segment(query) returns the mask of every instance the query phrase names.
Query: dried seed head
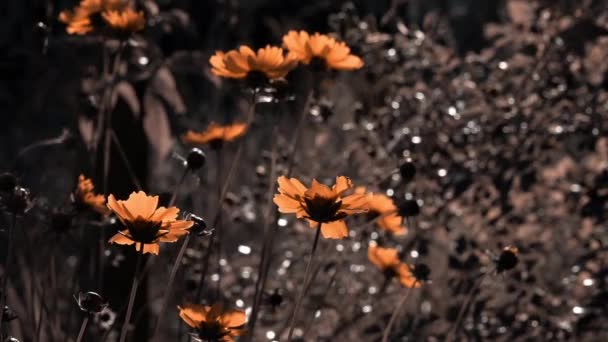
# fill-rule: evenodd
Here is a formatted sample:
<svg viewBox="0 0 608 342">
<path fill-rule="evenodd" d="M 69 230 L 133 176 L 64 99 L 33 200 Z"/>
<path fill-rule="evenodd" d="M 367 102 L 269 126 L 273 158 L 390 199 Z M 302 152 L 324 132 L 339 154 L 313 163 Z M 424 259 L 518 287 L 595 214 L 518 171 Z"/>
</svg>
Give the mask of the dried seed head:
<svg viewBox="0 0 608 342">
<path fill-rule="evenodd" d="M 17 314 L 7 306 L 5 306 L 4 309 L 4 311 L 2 319 L 3 322 L 9 322 L 18 318 Z"/>
<path fill-rule="evenodd" d="M 399 168 L 399 170 L 401 177 L 403 183 L 408 183 L 412 181 L 415 176 L 416 172 L 416 169 L 413 163 L 409 161 L 405 161 Z"/>
<path fill-rule="evenodd" d="M 206 156 L 204 152 L 198 148 L 192 148 L 190 152 L 188 153 L 187 158 L 187 167 L 192 171 L 196 171 L 202 168 L 205 164 L 206 160 Z"/>
<path fill-rule="evenodd" d="M 518 254 L 518 249 L 512 246 L 508 246 L 503 249 L 500 255 L 496 258 L 495 262 L 496 266 L 496 272 L 501 273 L 515 268 L 519 261 Z"/>
<path fill-rule="evenodd" d="M 208 230 L 207 227 L 206 221 L 202 218 L 198 216 L 191 213 L 189 213 L 185 215 L 185 220 L 188 220 L 194 222 L 193 226 L 190 230 L 191 232 L 196 234 L 199 236 L 203 236 L 212 234 L 212 230 Z"/>
<path fill-rule="evenodd" d="M 90 314 L 94 314 L 99 313 L 108 305 L 99 294 L 90 291 L 85 293 L 81 292 L 78 294 L 78 298 L 76 298 L 78 305 L 81 310 Z"/>
<path fill-rule="evenodd" d="M 419 215 L 420 211 L 420 208 L 416 200 L 405 200 L 400 204 L 398 208 L 399 214 L 400 215 L 404 217 L 411 217 Z"/>
<path fill-rule="evenodd" d="M 427 281 L 429 280 L 429 276 L 431 272 L 430 268 L 425 264 L 421 263 L 415 265 L 412 273 L 418 281 L 423 282 Z"/>
<path fill-rule="evenodd" d="M 30 194 L 29 190 L 25 188 L 21 187 L 15 187 L 13 191 L 2 198 L 3 204 L 8 211 L 16 215 L 20 215 L 24 213 L 30 209 L 32 205 Z"/>
</svg>

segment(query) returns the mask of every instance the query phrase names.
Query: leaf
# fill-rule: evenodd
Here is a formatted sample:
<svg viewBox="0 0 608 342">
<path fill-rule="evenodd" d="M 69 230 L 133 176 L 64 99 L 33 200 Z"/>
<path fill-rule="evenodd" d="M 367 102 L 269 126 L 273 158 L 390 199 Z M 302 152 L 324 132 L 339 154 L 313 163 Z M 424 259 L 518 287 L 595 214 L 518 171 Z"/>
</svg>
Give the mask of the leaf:
<svg viewBox="0 0 608 342">
<path fill-rule="evenodd" d="M 186 111 L 182 98 L 177 89 L 175 78 L 169 69 L 165 66 L 159 68 L 155 75 L 151 79 L 147 92 L 150 91 L 169 105 L 175 114 L 182 114 Z"/>
</svg>

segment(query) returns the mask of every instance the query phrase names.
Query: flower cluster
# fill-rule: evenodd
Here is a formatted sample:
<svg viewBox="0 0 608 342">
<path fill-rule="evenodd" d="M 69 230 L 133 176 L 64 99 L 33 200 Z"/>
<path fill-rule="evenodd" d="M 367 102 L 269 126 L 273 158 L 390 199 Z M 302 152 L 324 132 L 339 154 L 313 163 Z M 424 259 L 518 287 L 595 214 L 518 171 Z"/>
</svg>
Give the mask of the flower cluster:
<svg viewBox="0 0 608 342">
<path fill-rule="evenodd" d="M 130 33 L 142 30 L 145 25 L 145 21 L 143 12 L 134 10 L 131 6 L 129 1 L 125 0 L 83 0 L 74 9 L 62 11 L 59 16 L 59 20 L 67 25 L 66 30 L 69 34 L 84 35 L 100 30 L 106 27 L 117 33 Z"/>
</svg>

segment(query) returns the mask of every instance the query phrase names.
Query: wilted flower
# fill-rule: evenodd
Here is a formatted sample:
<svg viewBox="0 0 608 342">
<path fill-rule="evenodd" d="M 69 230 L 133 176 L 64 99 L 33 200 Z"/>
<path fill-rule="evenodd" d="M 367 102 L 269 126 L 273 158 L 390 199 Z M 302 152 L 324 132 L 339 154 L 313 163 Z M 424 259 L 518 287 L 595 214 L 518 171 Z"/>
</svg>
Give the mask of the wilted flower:
<svg viewBox="0 0 608 342">
<path fill-rule="evenodd" d="M 227 342 L 234 341 L 233 337 L 241 335 L 244 331 L 244 326 L 247 320 L 245 312 L 236 310 L 230 311 L 223 311 L 221 304 L 215 304 L 212 306 L 208 306 L 196 304 L 187 304 L 183 307 L 178 306 L 179 315 L 185 323 L 196 330 L 193 337 L 200 341 Z"/>
<path fill-rule="evenodd" d="M 289 71 L 296 67 L 297 63 L 295 55 L 291 54 L 285 56 L 282 48 L 268 45 L 264 48 L 258 49 L 257 53 L 247 46 L 243 45 L 237 50 L 231 50 L 227 52 L 218 51 L 211 57 L 209 61 L 212 66 L 212 71 L 215 75 L 228 78 L 239 79 L 249 78 L 254 80 L 260 78 L 273 80 L 285 77 Z"/>
<path fill-rule="evenodd" d="M 203 145 L 208 144 L 214 147 L 219 147 L 224 142 L 230 142 L 244 135 L 247 129 L 247 124 L 239 122 L 223 126 L 213 122 L 203 131 L 199 132 L 189 131 L 182 136 L 182 141 L 187 144 L 192 145 Z"/>
<path fill-rule="evenodd" d="M 106 205 L 106 201 L 105 197 L 101 194 L 96 194 L 94 191 L 95 187 L 91 179 L 86 178 L 85 176 L 81 174 L 78 179 L 78 184 L 72 198 L 77 207 L 82 209 L 87 208 L 94 210 L 100 214 L 105 215 L 109 214 L 109 211 Z"/>
<path fill-rule="evenodd" d="M 369 212 L 380 216 L 375 220 L 378 227 L 391 233 L 397 235 L 401 235 L 406 234 L 407 230 L 403 223 L 403 218 L 398 213 L 398 208 L 394 203 L 392 198 L 380 193 L 368 193 L 368 202 Z M 367 190 L 363 187 L 358 187 L 355 193 L 365 194 Z"/>
<path fill-rule="evenodd" d="M 278 206 L 280 213 L 293 213 L 298 218 L 308 219 L 312 227 L 316 227 L 318 223 L 322 223 L 321 230 L 323 237 L 333 239 L 340 239 L 348 235 L 348 229 L 344 221 L 347 216 L 367 211 L 367 196 L 363 194 L 354 194 L 343 196 L 344 192 L 352 188 L 352 183 L 349 178 L 342 176 L 337 177 L 335 185 L 331 188 L 313 179 L 311 187 L 307 188 L 297 178 L 278 177 L 279 193 L 274 196 L 274 203 Z"/>
<path fill-rule="evenodd" d="M 79 292 L 78 296 L 79 297 L 75 298 L 79 307 L 81 311 L 86 312 L 90 314 L 95 314 L 101 312 L 108 305 L 99 294 L 90 291 L 88 292 Z"/>
<path fill-rule="evenodd" d="M 143 243 L 143 253 L 159 254 L 160 242 L 175 242 L 182 236 L 187 234 L 189 228 L 193 226 L 193 221 L 181 220 L 177 220 L 179 209 L 176 207 L 164 208 L 166 207 L 158 207 L 158 196 L 149 196 L 142 191 L 131 193 L 127 200 L 121 200 L 117 201 L 113 195 L 109 195 L 108 206 L 116 215 L 126 229 L 114 235 L 109 242 L 124 245 L 136 244 L 136 250 L 140 250 Z"/>
<path fill-rule="evenodd" d="M 125 10 L 119 11 L 107 11 L 102 14 L 104 20 L 105 20 L 109 27 L 116 31 L 123 33 L 130 33 L 139 31 L 144 29 L 145 21 L 143 12 L 137 12 L 130 8 L 126 8 Z"/>
<path fill-rule="evenodd" d="M 414 287 L 421 287 L 421 283 L 419 279 L 415 277 L 410 266 L 400 261 L 398 256 L 398 252 L 396 249 L 373 246 L 368 246 L 368 257 L 371 262 L 384 272 L 385 276 L 390 277 L 397 277 L 402 285 L 409 288 Z"/>
<path fill-rule="evenodd" d="M 283 38 L 283 44 L 290 52 L 295 54 L 301 63 L 308 65 L 317 60 L 321 62 L 323 66 L 330 69 L 345 70 L 353 70 L 361 68 L 364 64 L 362 60 L 357 56 L 350 54 L 350 48 L 343 42 L 339 42 L 329 36 L 317 33 L 311 36 L 307 32 L 303 31 L 298 32 L 291 30 Z"/>
</svg>

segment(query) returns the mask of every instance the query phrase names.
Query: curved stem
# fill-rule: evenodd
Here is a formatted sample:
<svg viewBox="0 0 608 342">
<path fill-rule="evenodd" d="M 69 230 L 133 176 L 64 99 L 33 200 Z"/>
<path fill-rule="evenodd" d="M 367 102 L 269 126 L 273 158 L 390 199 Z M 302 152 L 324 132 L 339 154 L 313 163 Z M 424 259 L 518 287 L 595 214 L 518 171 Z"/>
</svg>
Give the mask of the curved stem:
<svg viewBox="0 0 608 342">
<path fill-rule="evenodd" d="M 16 214 L 13 214 L 11 223 L 8 230 L 8 239 L 7 254 L 5 259 L 5 263 L 3 268 L 3 272 L 2 287 L 0 295 L 0 336 L 3 336 L 2 325 L 4 313 L 4 309 L 6 305 L 7 301 L 7 292 L 9 272 L 10 267 L 12 263 L 13 236 L 13 232 L 15 228 L 16 224 L 17 218 Z"/>
<path fill-rule="evenodd" d="M 181 190 L 182 185 L 188 173 L 189 169 L 187 167 L 182 174 L 174 190 L 169 203 L 167 207 L 170 207 L 174 205 Z"/>
<path fill-rule="evenodd" d="M 315 252 L 317 248 L 320 235 L 322 223 L 319 223 L 316 231 L 311 253 L 308 260 L 306 267 L 304 280 L 303 284 L 290 320 L 289 327 L 289 331 L 287 341 L 290 342 L 292 339 L 293 333 L 294 331 L 296 318 L 303 301 L 306 291 L 305 291 L 308 285 L 308 279 L 310 275 L 311 267 L 314 258 Z"/>
<path fill-rule="evenodd" d="M 126 339 L 128 333 L 129 323 L 131 316 L 139 282 L 138 274 L 140 273 L 141 262 L 144 252 L 144 244 L 139 242 L 140 250 L 137 259 L 136 264 L 136 268 L 133 276 L 133 280 L 130 295 L 126 313 L 121 332 L 120 338 L 120 342 L 124 342 Z"/>
<path fill-rule="evenodd" d="M 453 341 L 460 328 L 460 325 L 468 309 L 476 291 L 480 286 L 485 278 L 485 276 L 490 272 L 485 272 L 480 275 L 469 291 L 465 300 L 459 312 L 456 320 L 445 341 Z"/>
<path fill-rule="evenodd" d="M 76 342 L 81 342 L 83 337 L 86 330 L 87 325 L 89 320 L 89 316 L 87 315 L 84 319 L 81 326 Z"/>
<path fill-rule="evenodd" d="M 168 299 L 171 293 L 172 288 L 177 272 L 182 260 L 188 245 L 191 235 L 192 234 L 188 234 L 185 238 L 171 271 L 161 306 L 158 316 L 154 332 L 151 341 L 155 341 L 157 336 L 160 329 L 160 324 L 168 303 Z"/>
<path fill-rule="evenodd" d="M 390 333 L 395 322 L 399 314 L 402 310 L 406 303 L 412 290 L 415 286 L 417 282 L 415 282 L 412 287 L 408 288 L 405 293 L 401 298 L 392 314 L 388 324 L 386 328 L 383 333 L 383 335 L 382 342 L 387 342 L 389 339 Z"/>
</svg>

